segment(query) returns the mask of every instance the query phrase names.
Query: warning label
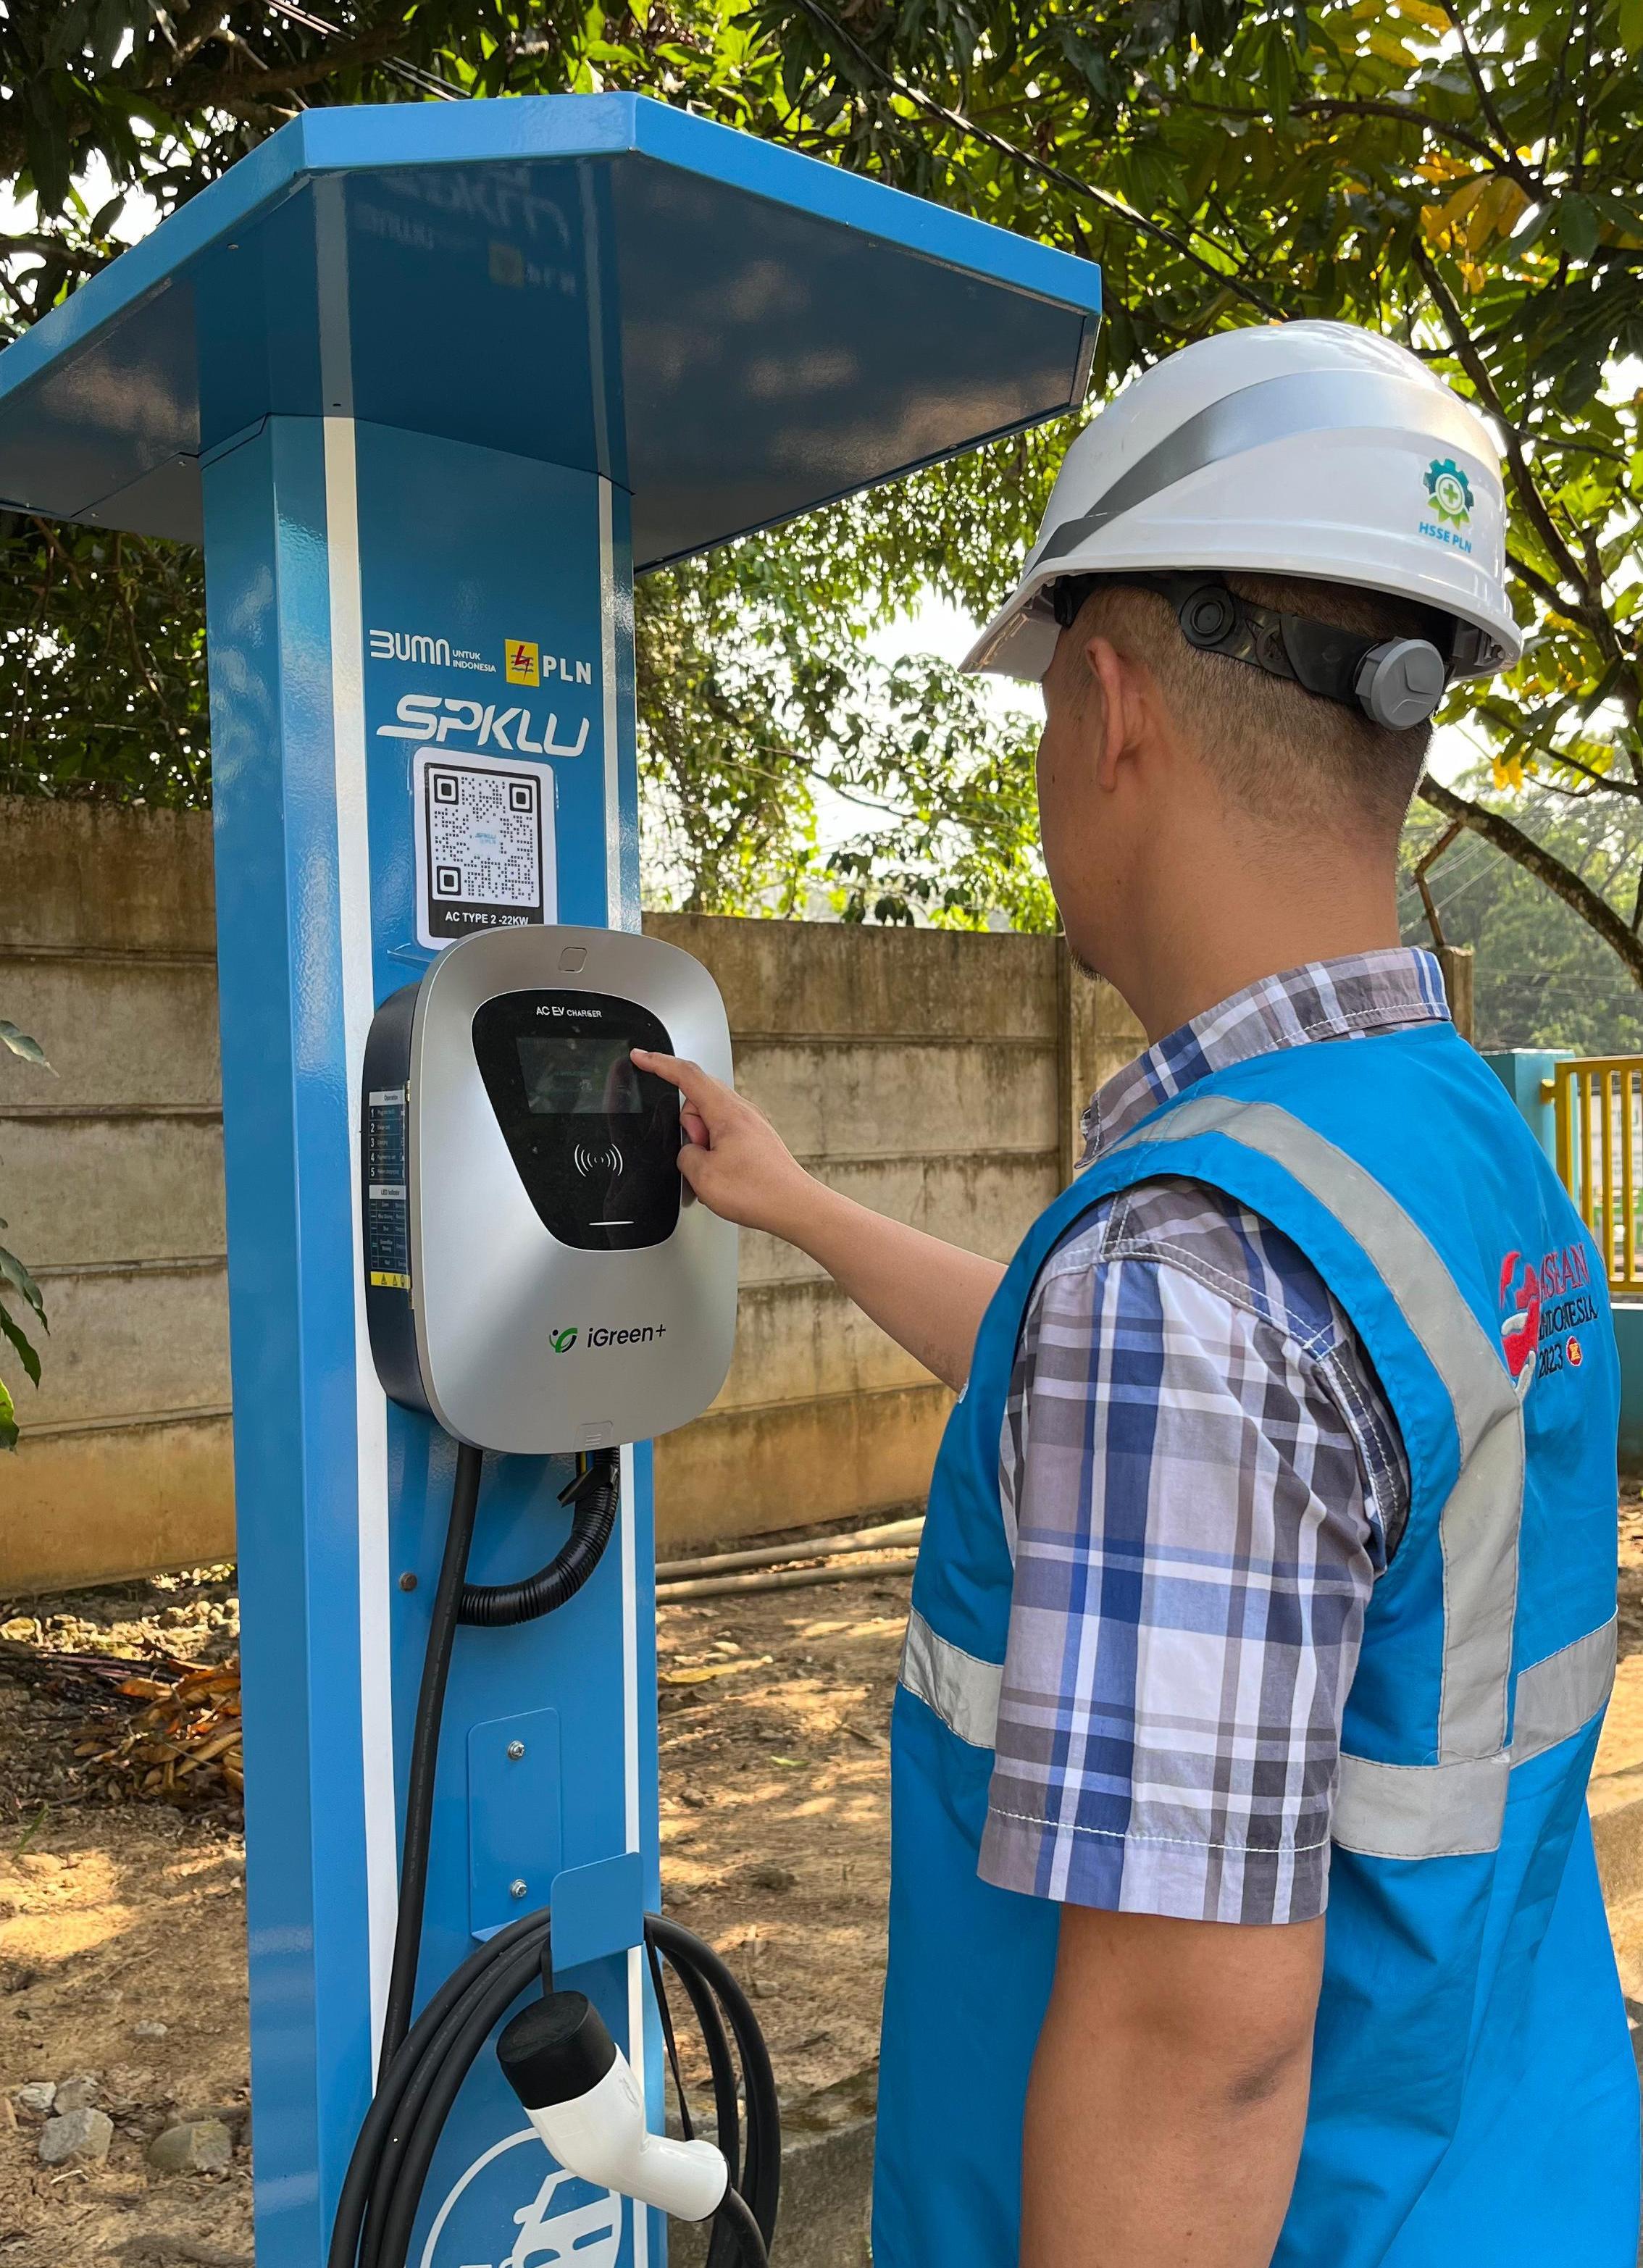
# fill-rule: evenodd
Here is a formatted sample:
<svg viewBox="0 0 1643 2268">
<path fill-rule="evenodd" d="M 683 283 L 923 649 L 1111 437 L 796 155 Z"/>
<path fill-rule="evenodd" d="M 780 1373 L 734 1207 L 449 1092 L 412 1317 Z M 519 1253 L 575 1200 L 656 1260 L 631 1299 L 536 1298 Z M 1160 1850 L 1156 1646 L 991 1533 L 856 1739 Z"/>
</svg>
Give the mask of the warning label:
<svg viewBox="0 0 1643 2268">
<path fill-rule="evenodd" d="M 404 1089 L 372 1090 L 368 1096 L 365 1170 L 367 1194 L 365 1225 L 367 1281 L 375 1287 L 410 1290 L 405 1129 L 406 1094 Z"/>
<path fill-rule="evenodd" d="M 434 947 L 480 929 L 540 924 L 550 918 L 551 814 L 545 803 L 549 784 L 541 770 L 429 756 L 417 757 L 417 885 L 419 942 Z"/>
</svg>

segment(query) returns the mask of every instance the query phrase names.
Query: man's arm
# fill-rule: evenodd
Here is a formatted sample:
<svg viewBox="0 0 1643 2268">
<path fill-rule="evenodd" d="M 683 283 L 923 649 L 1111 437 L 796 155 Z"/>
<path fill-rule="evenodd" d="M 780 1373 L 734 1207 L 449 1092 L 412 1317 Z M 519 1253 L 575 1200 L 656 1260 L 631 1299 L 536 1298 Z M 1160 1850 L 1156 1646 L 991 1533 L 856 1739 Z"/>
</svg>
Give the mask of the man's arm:
<svg viewBox="0 0 1643 2268">
<path fill-rule="evenodd" d="M 770 1124 L 751 1104 L 689 1060 L 635 1049 L 635 1062 L 678 1087 L 685 1100 L 682 1120 L 689 1140 L 680 1153 L 680 1169 L 695 1194 L 716 1213 L 733 1222 L 778 1235 L 814 1258 L 873 1321 L 947 1384 L 961 1388 L 967 1379 L 981 1317 L 1004 1272 L 1002 1265 L 887 1219 L 827 1188 L 800 1167 Z"/>
<path fill-rule="evenodd" d="M 1288 2204 L 1305 2124 L 1314 2021 L 1323 1963 L 1323 1920 L 1260 1928 L 1065 1906 L 1053 1988 L 1033 2068 L 1024 2132 L 1022 2268 L 1268 2268 Z"/>
</svg>

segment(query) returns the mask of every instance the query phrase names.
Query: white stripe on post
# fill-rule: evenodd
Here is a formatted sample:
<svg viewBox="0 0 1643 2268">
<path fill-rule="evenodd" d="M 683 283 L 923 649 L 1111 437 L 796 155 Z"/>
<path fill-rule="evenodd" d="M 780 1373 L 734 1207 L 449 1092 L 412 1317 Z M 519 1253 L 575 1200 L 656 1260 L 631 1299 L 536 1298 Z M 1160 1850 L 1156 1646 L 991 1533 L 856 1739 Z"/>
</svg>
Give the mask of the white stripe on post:
<svg viewBox="0 0 1643 2268">
<path fill-rule="evenodd" d="M 366 1039 L 375 1006 L 363 674 L 363 632 L 346 219 L 342 180 L 333 176 L 315 183 L 314 205 L 326 504 L 333 732 L 337 834 L 339 937 L 350 1152 L 355 1359 L 356 1471 L 363 1822 L 372 2063 L 380 2037 L 397 1908 L 397 1841 L 393 1750 L 387 1405 L 370 1357 L 361 1254 L 363 1238 L 357 1096 Z"/>
</svg>

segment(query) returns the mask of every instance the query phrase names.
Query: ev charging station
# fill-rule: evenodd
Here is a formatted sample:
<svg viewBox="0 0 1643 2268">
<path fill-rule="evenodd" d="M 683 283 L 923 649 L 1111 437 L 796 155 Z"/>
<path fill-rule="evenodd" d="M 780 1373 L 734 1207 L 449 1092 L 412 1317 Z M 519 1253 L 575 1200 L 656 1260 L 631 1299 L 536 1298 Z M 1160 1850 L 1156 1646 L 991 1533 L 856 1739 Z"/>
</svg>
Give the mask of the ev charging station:
<svg viewBox="0 0 1643 2268">
<path fill-rule="evenodd" d="M 441 2116 L 378 2144 L 423 2157 L 399 2229 L 379 2194 L 361 2241 L 374 2268 L 647 2267 L 664 2257 L 663 2214 L 711 2205 L 703 2156 L 629 2181 L 602 2103 L 620 2095 L 647 2166 L 664 2121 L 655 1930 L 659 1896 L 650 1437 L 703 1409 L 723 1378 L 733 1322 L 734 1234 L 672 1195 L 665 1108 L 625 1067 L 654 1031 L 728 1071 L 723 1012 L 704 971 L 639 937 L 632 575 L 1070 409 L 1084 394 L 1101 300 L 1093 265 L 642 99 L 594 96 L 308 111 L 0 354 L 0 497 L 15 510 L 205 544 L 246 1755 L 257 2248 L 260 2268 L 317 2268 L 328 2258 L 402 1975 L 394 1961 L 408 1804 L 425 1830 L 411 1980 L 423 2007 L 471 1962 L 468 2062 L 416 2078 Z M 573 1583 L 457 1636 L 424 1755 L 425 1674 L 465 1471 L 472 1555 L 454 1577 L 477 1597 L 514 1593 L 592 1535 Z M 487 2043 L 538 1956 L 559 2013 L 515 2018 L 512 2088 Z"/>
</svg>

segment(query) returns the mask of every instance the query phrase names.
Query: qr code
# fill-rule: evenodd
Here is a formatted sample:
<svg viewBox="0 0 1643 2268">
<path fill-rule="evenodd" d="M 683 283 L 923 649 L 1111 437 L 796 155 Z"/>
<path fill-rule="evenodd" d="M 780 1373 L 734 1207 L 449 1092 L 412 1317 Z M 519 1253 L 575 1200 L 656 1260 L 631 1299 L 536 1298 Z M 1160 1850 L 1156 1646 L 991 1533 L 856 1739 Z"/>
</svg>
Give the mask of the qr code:
<svg viewBox="0 0 1643 2268">
<path fill-rule="evenodd" d="M 428 865 L 436 900 L 467 902 L 496 908 L 536 909 L 542 902 L 539 784 L 534 779 L 494 772 L 430 767 L 428 773 L 427 828 Z"/>
</svg>

